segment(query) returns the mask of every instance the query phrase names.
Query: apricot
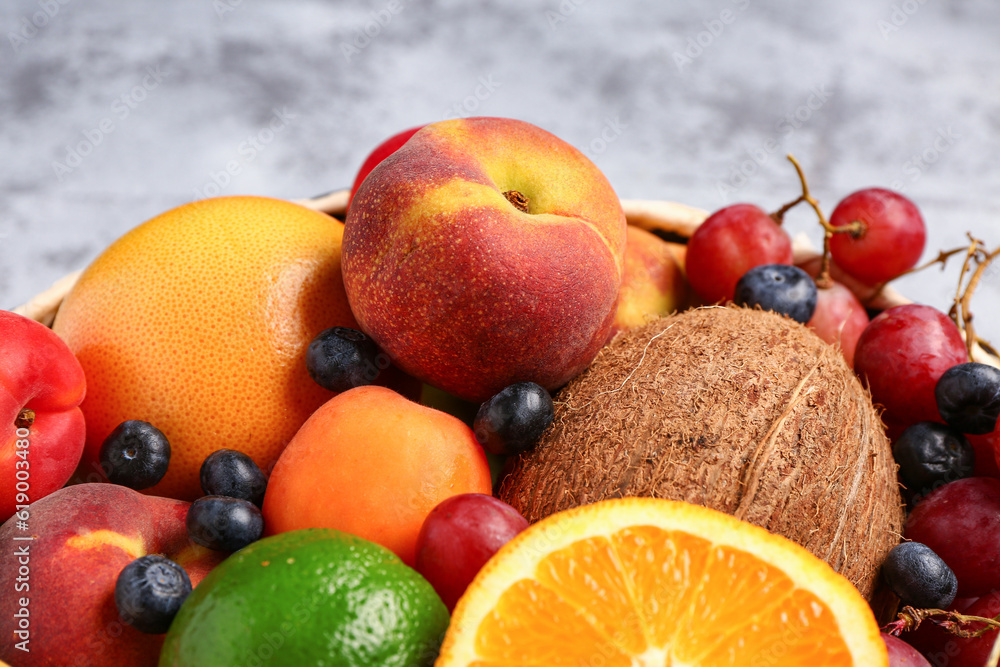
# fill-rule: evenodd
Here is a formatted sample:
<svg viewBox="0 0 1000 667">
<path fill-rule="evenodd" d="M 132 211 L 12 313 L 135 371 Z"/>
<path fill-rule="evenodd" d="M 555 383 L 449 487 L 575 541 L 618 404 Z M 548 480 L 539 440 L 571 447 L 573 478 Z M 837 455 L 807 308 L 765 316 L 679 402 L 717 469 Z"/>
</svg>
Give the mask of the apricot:
<svg viewBox="0 0 1000 667">
<path fill-rule="evenodd" d="M 433 508 L 448 497 L 465 493 L 492 494 L 491 479 L 487 459 L 472 430 L 455 417 L 411 401 L 392 390 L 378 386 L 362 386 L 336 395 L 308 418 L 279 457 L 269 481 L 263 507 L 266 533 L 273 534 L 304 528 L 331 528 L 347 532 L 388 547 L 410 566 L 414 565 L 416 542 L 423 521 Z"/>
</svg>

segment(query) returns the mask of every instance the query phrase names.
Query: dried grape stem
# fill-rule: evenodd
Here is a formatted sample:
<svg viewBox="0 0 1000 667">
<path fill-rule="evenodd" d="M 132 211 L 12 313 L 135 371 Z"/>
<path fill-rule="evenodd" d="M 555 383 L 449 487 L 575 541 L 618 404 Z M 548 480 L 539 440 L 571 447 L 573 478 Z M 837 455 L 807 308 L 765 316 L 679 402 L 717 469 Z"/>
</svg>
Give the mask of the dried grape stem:
<svg viewBox="0 0 1000 667">
<path fill-rule="evenodd" d="M 945 251 L 939 251 L 937 257 L 923 264 L 907 270 L 900 274 L 897 278 L 906 275 L 921 271 L 934 265 L 940 263 L 943 271 L 946 267 L 947 261 L 953 256 L 961 252 L 966 252 L 970 249 L 965 246 Z"/>
<path fill-rule="evenodd" d="M 801 195 L 794 200 L 782 206 L 777 210 L 769 215 L 779 226 L 784 223 L 783 222 L 784 215 L 790 210 L 805 200 L 804 196 Z"/>
<path fill-rule="evenodd" d="M 977 339 L 972 321 L 973 315 L 970 310 L 970 304 L 971 298 L 983 274 L 990 264 L 1000 253 L 1000 248 L 985 256 L 980 262 L 977 258 L 977 265 L 969 280 L 961 297 L 956 303 L 959 307 L 965 334 L 967 351 L 969 360 L 973 361 L 973 349 Z"/>
<path fill-rule="evenodd" d="M 899 637 L 902 632 L 916 630 L 924 620 L 929 620 L 950 633 L 963 638 L 975 638 L 980 637 L 992 630 L 1000 629 L 1000 614 L 992 618 L 965 615 L 957 612 L 938 609 L 917 609 L 910 606 L 904 606 L 903 610 L 898 614 L 898 620 L 887 625 L 888 633 Z M 966 630 L 962 626 L 972 623 L 983 623 L 984 627 L 977 630 Z M 944 616 L 945 620 L 935 620 L 933 616 Z"/>
<path fill-rule="evenodd" d="M 923 264 L 907 270 L 888 281 L 883 282 L 877 285 L 869 298 L 865 300 L 866 304 L 879 297 L 887 285 L 891 282 L 906 275 L 921 271 L 937 264 L 941 264 L 942 271 L 946 268 L 947 262 L 952 256 L 969 250 L 966 246 L 961 247 L 946 251 L 940 251 L 937 257 Z"/>
<path fill-rule="evenodd" d="M 965 281 L 965 277 L 969 270 L 970 265 L 980 246 L 980 242 L 967 234 L 970 239 L 970 245 L 963 249 L 966 253 L 960 273 L 959 279 L 956 287 L 956 291 L 952 306 L 949 311 L 949 316 L 958 327 L 962 327 L 959 320 L 959 309 L 961 301 L 962 291 L 962 286 Z"/>
<path fill-rule="evenodd" d="M 862 235 L 866 227 L 862 221 L 854 221 L 847 225 L 835 227 L 829 223 L 822 211 L 817 201 L 811 194 L 804 172 L 799 163 L 792 154 L 787 154 L 787 158 L 795 168 L 802 187 L 802 195 L 797 199 L 783 207 L 773 215 L 781 216 L 793 206 L 805 201 L 813 208 L 824 231 L 823 250 L 820 270 L 815 281 L 817 286 L 821 288 L 828 288 L 833 284 L 830 276 L 830 240 L 834 233 L 849 233 L 853 235 Z"/>
</svg>

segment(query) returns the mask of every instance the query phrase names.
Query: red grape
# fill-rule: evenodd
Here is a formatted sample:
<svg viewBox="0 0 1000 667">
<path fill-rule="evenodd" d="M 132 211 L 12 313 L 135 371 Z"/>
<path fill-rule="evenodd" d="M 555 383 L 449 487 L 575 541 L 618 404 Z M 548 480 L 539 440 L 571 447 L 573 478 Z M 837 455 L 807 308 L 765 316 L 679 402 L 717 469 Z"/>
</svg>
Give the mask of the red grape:
<svg viewBox="0 0 1000 667">
<path fill-rule="evenodd" d="M 983 435 L 966 435 L 975 452 L 975 459 L 974 476 L 1000 478 L 1000 454 L 997 450 L 1000 443 L 1000 423 L 993 432 Z"/>
<path fill-rule="evenodd" d="M 925 224 L 917 207 L 907 198 L 895 192 L 879 188 L 869 188 L 853 193 L 841 201 L 830 216 L 830 224 L 838 228 L 859 220 L 866 227 L 857 237 L 852 233 L 837 233 L 830 239 L 830 253 L 840 267 L 866 284 L 873 285 L 887 281 L 898 276 L 915 265 L 923 252 L 926 238 Z"/>
<path fill-rule="evenodd" d="M 370 153 L 361 166 L 350 191 L 348 202 L 348 207 L 359 187 L 370 172 L 387 157 L 404 145 L 422 126 L 417 126 L 403 131 L 390 137 L 380 144 Z"/>
<path fill-rule="evenodd" d="M 818 289 L 817 305 L 812 317 L 807 324 L 822 340 L 832 345 L 839 345 L 847 364 L 852 367 L 857 342 L 869 322 L 867 312 L 854 293 L 840 283 L 834 282 L 830 287 Z"/>
<path fill-rule="evenodd" d="M 955 599 L 949 608 L 959 612 L 963 612 L 974 604 L 977 600 L 981 599 L 978 597 L 956 597 Z"/>
<path fill-rule="evenodd" d="M 688 241 L 686 255 L 686 269 L 689 282 L 697 294 L 708 303 L 730 300 L 734 297 L 737 282 L 749 269 L 766 264 L 791 264 L 793 256 L 790 238 L 784 230 L 759 207 L 749 204 L 735 204 L 716 211 L 699 226 Z"/>
<path fill-rule="evenodd" d="M 958 580 L 958 597 L 984 595 L 1000 587 L 1000 479 L 972 477 L 948 483 L 933 491 L 915 505 L 907 520 L 904 530 L 904 538 L 926 544 L 952 569 Z"/>
<path fill-rule="evenodd" d="M 901 639 L 894 636 L 882 633 L 882 638 L 886 645 L 889 655 L 889 667 L 930 667 L 930 663 L 914 648 Z"/>
<path fill-rule="evenodd" d="M 489 495 L 469 493 L 450 497 L 434 508 L 425 520 L 417 539 L 415 569 L 430 582 L 449 610 L 453 610 L 456 603 L 482 567 L 496 551 L 530 524 L 511 506 Z"/>
<path fill-rule="evenodd" d="M 929 306 L 909 304 L 891 308 L 876 316 L 861 334 L 855 350 L 854 367 L 856 372 L 870 387 L 873 402 L 885 406 L 885 422 L 904 427 L 922 421 L 941 421 L 934 392 L 937 381 L 948 368 L 968 360 L 965 344 L 955 324 L 943 313 Z"/>
</svg>

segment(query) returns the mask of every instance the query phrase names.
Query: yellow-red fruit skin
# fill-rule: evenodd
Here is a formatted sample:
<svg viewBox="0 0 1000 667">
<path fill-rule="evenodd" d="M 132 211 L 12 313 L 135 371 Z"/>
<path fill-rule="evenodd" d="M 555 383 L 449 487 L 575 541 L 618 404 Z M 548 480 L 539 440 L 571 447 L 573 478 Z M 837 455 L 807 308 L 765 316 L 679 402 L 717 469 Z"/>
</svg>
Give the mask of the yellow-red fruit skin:
<svg viewBox="0 0 1000 667">
<path fill-rule="evenodd" d="M 553 390 L 584 370 L 606 340 L 615 315 L 624 254 L 625 220 L 618 200 L 606 179 L 589 160 L 566 143 L 527 123 L 495 118 L 474 118 L 428 125 L 371 173 L 354 198 L 345 227 L 343 266 L 345 287 L 358 324 L 408 373 L 467 400 L 482 401 L 513 382 L 531 380 Z M 528 212 L 519 211 L 503 194 L 513 190 L 527 197 Z"/>
</svg>

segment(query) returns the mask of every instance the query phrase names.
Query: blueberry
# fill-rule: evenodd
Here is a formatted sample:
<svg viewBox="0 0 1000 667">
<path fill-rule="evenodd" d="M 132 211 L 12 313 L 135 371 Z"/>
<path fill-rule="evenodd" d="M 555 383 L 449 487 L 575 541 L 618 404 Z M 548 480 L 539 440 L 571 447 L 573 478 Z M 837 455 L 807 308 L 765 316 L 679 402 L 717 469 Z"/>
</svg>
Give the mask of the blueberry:
<svg viewBox="0 0 1000 667">
<path fill-rule="evenodd" d="M 158 483 L 165 475 L 169 465 L 171 453 L 169 442 L 163 433 L 148 422 L 137 420 L 130 420 L 121 423 L 104 441 L 99 452 L 100 465 L 111 482 L 136 490 L 146 489 Z"/>
<path fill-rule="evenodd" d="M 535 445 L 554 417 L 553 401 L 547 390 L 532 382 L 519 382 L 506 387 L 481 405 L 474 420 L 474 431 L 479 442 L 488 451 L 494 454 L 511 455 L 526 451 Z"/>
<path fill-rule="evenodd" d="M 815 310 L 817 302 L 817 289 L 813 280 L 806 272 L 794 266 L 781 264 L 769 264 L 755 267 L 747 271 L 737 283 L 734 300 L 736 304 L 753 308 L 757 306 L 766 311 L 773 311 L 804 324 L 810 320 Z"/>
<path fill-rule="evenodd" d="M 974 466 L 974 449 L 963 435 L 949 426 L 934 422 L 919 422 L 905 429 L 893 445 L 893 456 L 900 467 L 899 472 L 902 483 L 910 491 L 919 495 L 925 495 L 938 486 L 970 476 Z"/>
<path fill-rule="evenodd" d="M 214 550 L 234 552 L 259 539 L 263 531 L 263 518 L 260 510 L 252 503 L 243 499 L 221 496 L 205 496 L 194 501 L 188 509 L 186 524 L 189 536 L 198 544 Z"/>
<path fill-rule="evenodd" d="M 267 484 L 267 480 L 262 471 L 248 455 L 232 449 L 220 449 L 207 456 L 200 469 L 200 483 L 205 494 L 240 498 L 248 501 L 261 508 Z"/>
<path fill-rule="evenodd" d="M 114 597 L 119 614 L 123 621 L 144 633 L 161 634 L 166 632 L 182 604 L 193 589 L 187 572 L 177 563 L 160 555 L 147 555 L 134 560 L 123 568 L 116 581 Z"/>
<path fill-rule="evenodd" d="M 947 609 L 955 597 L 958 585 L 956 575 L 934 551 L 924 544 L 916 542 L 903 542 L 892 549 L 883 565 L 883 575 L 889 587 L 899 596 L 903 603 L 918 608 L 928 608 Z"/>
<path fill-rule="evenodd" d="M 307 370 L 315 382 L 330 391 L 343 392 L 355 387 L 372 384 L 388 364 L 388 358 L 380 352 L 378 347 L 373 340 L 360 331 L 344 327 L 334 327 L 325 330 L 315 337 L 308 347 L 306 357 Z"/>
<path fill-rule="evenodd" d="M 985 364 L 972 362 L 955 365 L 948 369 L 939 379 L 935 388 L 937 406 L 942 417 L 947 423 L 963 433 L 978 435 L 989 433 L 995 429 L 1000 411 L 1000 369 Z"/>
</svg>

